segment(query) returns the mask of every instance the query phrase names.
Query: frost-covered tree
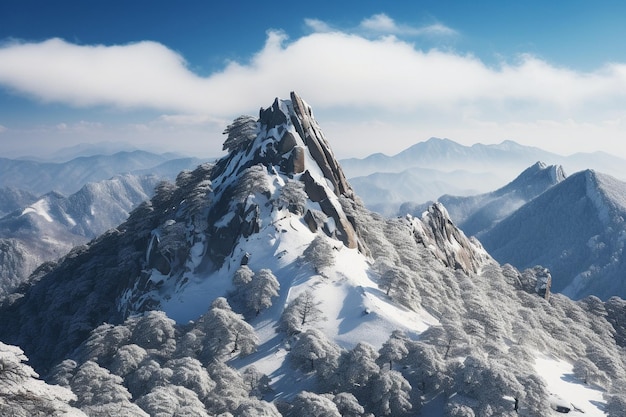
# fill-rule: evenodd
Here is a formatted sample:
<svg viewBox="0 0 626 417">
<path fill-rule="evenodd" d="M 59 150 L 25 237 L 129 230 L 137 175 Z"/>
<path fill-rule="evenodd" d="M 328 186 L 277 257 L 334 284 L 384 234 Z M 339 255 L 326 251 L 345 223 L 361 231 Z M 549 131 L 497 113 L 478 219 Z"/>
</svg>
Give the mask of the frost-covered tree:
<svg viewBox="0 0 626 417">
<path fill-rule="evenodd" d="M 407 346 L 408 339 L 405 333 L 399 330 L 394 330 L 386 342 L 384 342 L 378 353 L 380 354 L 376 361 L 378 365 L 382 367 L 386 362 L 389 366 L 391 370 L 394 362 L 402 361 L 409 353 Z"/>
<path fill-rule="evenodd" d="M 162 367 L 160 363 L 148 356 L 140 365 L 138 369 L 130 374 L 125 378 L 126 386 L 135 398 L 142 396 L 151 391 L 154 387 L 159 386 L 167 385 L 173 373 L 172 369 Z"/>
<path fill-rule="evenodd" d="M 395 300 L 409 308 L 413 308 L 419 305 L 421 298 L 414 284 L 415 274 L 404 267 L 398 267 L 394 266 L 383 273 L 380 279 L 380 285 L 387 295 L 389 295 Z"/>
<path fill-rule="evenodd" d="M 118 351 L 117 351 L 113 357 L 111 364 L 109 368 L 111 372 L 119 376 L 124 377 L 138 369 L 140 365 L 148 355 L 145 349 L 135 344 L 123 345 Z"/>
<path fill-rule="evenodd" d="M 301 417 L 305 416 L 310 417 L 342 417 L 336 405 L 332 400 L 325 396 L 319 395 L 312 392 L 302 391 L 296 395 L 291 404 L 291 407 L 285 417 Z"/>
<path fill-rule="evenodd" d="M 476 417 L 476 415 L 471 407 L 465 404 L 460 404 L 454 401 L 446 404 L 444 411 L 444 417 Z"/>
<path fill-rule="evenodd" d="M 605 395 L 606 403 L 605 411 L 608 417 L 624 417 L 626 408 L 626 395 L 622 394 L 618 395 Z"/>
<path fill-rule="evenodd" d="M 359 403 L 357 399 L 353 394 L 345 392 L 341 392 L 333 397 L 333 401 L 335 404 L 342 417 L 361 417 L 365 411 L 364 407 Z"/>
<path fill-rule="evenodd" d="M 606 319 L 611 324 L 615 331 L 615 339 L 618 345 L 622 347 L 626 347 L 626 300 L 616 297 L 612 297 L 605 303 L 605 307 L 607 314 Z"/>
<path fill-rule="evenodd" d="M 178 187 L 174 184 L 168 181 L 160 181 L 155 188 L 154 195 L 151 201 L 154 208 L 160 210 L 167 211 L 171 205 L 171 201 Z"/>
<path fill-rule="evenodd" d="M 414 408 L 410 400 L 410 393 L 412 388 L 407 380 L 399 372 L 392 370 L 383 370 L 372 379 L 371 396 L 371 400 L 374 406 L 377 411 L 376 415 L 384 415 L 401 416 L 406 415 Z"/>
<path fill-rule="evenodd" d="M 601 371 L 593 362 L 588 359 L 583 357 L 575 361 L 573 365 L 573 372 L 576 377 L 586 384 L 597 384 L 605 388 L 610 385 L 610 380 L 605 372 Z"/>
<path fill-rule="evenodd" d="M 213 356 L 238 353 L 243 356 L 248 355 L 256 350 L 258 339 L 252 327 L 244 321 L 243 317 L 232 310 L 225 298 L 219 297 L 213 302 L 209 311 L 199 319 L 198 326 L 205 335 L 203 344 L 205 352 Z"/>
<path fill-rule="evenodd" d="M 215 383 L 215 388 L 211 390 L 204 402 L 207 410 L 216 415 L 221 415 L 221 413 L 234 413 L 241 403 L 250 399 L 249 392 L 241 375 L 236 370 L 221 362 L 217 361 L 213 361 L 207 368 L 210 377 Z"/>
<path fill-rule="evenodd" d="M 278 201 L 280 208 L 286 207 L 292 213 L 301 215 L 304 214 L 306 203 L 308 197 L 304 189 L 304 183 L 296 180 L 287 180 L 285 184 L 281 189 Z"/>
<path fill-rule="evenodd" d="M 234 194 L 234 201 L 243 202 L 253 193 L 259 193 L 269 197 L 271 193 L 267 179 L 267 168 L 261 164 L 257 164 L 246 168 L 240 177 L 235 187 Z"/>
<path fill-rule="evenodd" d="M 306 372 L 315 371 L 320 377 L 325 378 L 329 377 L 337 367 L 339 358 L 342 350 L 333 342 L 326 337 L 324 333 L 316 329 L 309 329 L 301 334 L 293 345 L 289 355 L 292 362 L 296 367 Z"/>
<path fill-rule="evenodd" d="M 238 288 L 246 288 L 247 285 L 251 283 L 254 277 L 254 272 L 250 269 L 248 265 L 241 265 L 235 272 L 232 279 L 234 285 Z"/>
<path fill-rule="evenodd" d="M 336 374 L 337 384 L 340 391 L 345 391 L 354 393 L 359 398 L 363 398 L 369 395 L 368 388 L 368 384 L 372 378 L 380 372 L 380 368 L 377 364 L 378 354 L 375 348 L 371 345 L 365 342 L 359 342 L 351 350 L 343 352 L 340 357 L 338 367 Z"/>
<path fill-rule="evenodd" d="M 302 331 L 306 324 L 315 322 L 325 320 L 322 310 L 319 308 L 320 302 L 316 301 L 311 291 L 306 290 L 298 295 L 295 299 L 290 302 L 283 312 L 279 325 L 279 329 L 290 335 L 292 335 Z"/>
<path fill-rule="evenodd" d="M 157 351 L 161 354 L 166 356 L 170 354 L 174 351 L 176 345 L 175 340 L 175 322 L 171 319 L 162 311 L 149 311 L 137 319 L 136 323 L 133 330 L 130 342 L 138 345 L 147 350 L 151 349 Z"/>
<path fill-rule="evenodd" d="M 158 235 L 158 250 L 162 257 L 167 263 L 167 268 L 159 268 L 160 271 L 165 274 L 174 269 L 188 256 L 186 249 L 188 249 L 187 234 L 187 225 L 183 222 L 176 222 L 173 220 L 168 220 L 159 228 Z"/>
<path fill-rule="evenodd" d="M 152 417 L 186 417 L 190 416 L 205 417 L 209 417 L 202 402 L 198 398 L 196 394 L 191 390 L 184 387 L 173 385 L 156 387 L 149 393 L 139 398 L 136 403 Z"/>
<path fill-rule="evenodd" d="M 271 380 L 268 376 L 258 371 L 255 366 L 250 366 L 246 368 L 242 374 L 242 377 L 249 391 L 251 396 L 254 396 L 260 398 L 271 391 L 270 384 Z"/>
<path fill-rule="evenodd" d="M 428 393 L 436 391 L 448 385 L 450 381 L 446 374 L 447 370 L 445 361 L 438 352 L 437 348 L 431 344 L 420 341 L 408 343 L 408 353 L 405 358 L 401 363 L 407 367 L 405 373 L 413 386 L 424 393 Z"/>
<path fill-rule="evenodd" d="M 93 330 L 88 338 L 79 348 L 78 359 L 80 363 L 90 360 L 94 361 L 101 365 L 106 367 L 110 362 L 117 351 L 120 347 L 129 343 L 132 332 L 130 328 L 126 325 L 122 325 L 114 326 L 106 323 L 99 326 Z"/>
<path fill-rule="evenodd" d="M 465 349 L 469 343 L 469 338 L 461 326 L 460 320 L 450 320 L 446 318 L 442 318 L 439 326 L 431 326 L 421 335 L 420 340 L 421 340 L 436 348 L 438 352 L 444 360 L 460 355 L 466 354 Z"/>
<path fill-rule="evenodd" d="M 173 385 L 181 386 L 194 391 L 200 400 L 204 400 L 215 387 L 215 383 L 210 377 L 207 371 L 198 360 L 190 357 L 184 357 L 170 360 L 163 365 L 164 368 L 170 368 L 172 372 L 168 382 Z"/>
<path fill-rule="evenodd" d="M 227 135 L 227 138 L 223 144 L 223 150 L 231 152 L 244 147 L 250 142 L 255 139 L 258 133 L 258 126 L 257 119 L 248 115 L 241 115 L 235 119 L 232 123 L 227 126 L 223 132 L 224 135 Z"/>
<path fill-rule="evenodd" d="M 515 404 L 510 398 L 517 399 L 519 403 L 526 398 L 527 390 L 512 371 L 493 361 L 489 361 L 473 356 L 468 356 L 460 367 L 455 379 L 457 392 L 477 401 L 478 408 L 482 410 L 487 407 L 492 410 L 492 414 L 482 411 L 479 415 L 507 415 L 514 416 Z"/>
<path fill-rule="evenodd" d="M 98 417 L 103 417 L 113 415 L 139 416 L 143 417 L 148 416 L 141 409 L 131 402 L 131 393 L 124 387 L 122 378 L 116 375 L 111 374 L 108 370 L 101 367 L 96 363 L 91 361 L 87 361 L 78 368 L 70 383 L 72 390 L 77 396 L 76 406 L 91 416 Z"/>
<path fill-rule="evenodd" d="M 84 413 L 68 404 L 77 398 L 68 388 L 56 385 L 50 385 L 38 379 L 38 375 L 31 367 L 26 364 L 27 358 L 20 348 L 0 342 L 0 415 L 16 417 L 62 416 L 85 417 Z"/>
<path fill-rule="evenodd" d="M 318 273 L 322 272 L 324 268 L 330 267 L 335 264 L 335 250 L 330 238 L 320 232 L 303 252 L 302 259 L 307 263 L 313 266 Z"/>
<path fill-rule="evenodd" d="M 280 285 L 277 279 L 270 269 L 262 269 L 255 274 L 246 291 L 246 305 L 258 315 L 260 311 L 269 307 L 272 305 L 272 298 L 278 296 L 278 290 L 280 289 Z"/>
<path fill-rule="evenodd" d="M 518 380 L 524 388 L 524 399 L 519 401 L 518 405 L 520 409 L 524 409 L 524 414 L 530 417 L 542 417 L 546 415 L 546 410 L 550 409 L 550 405 L 548 399 L 548 389 L 543 379 L 533 373 L 529 373 L 524 375 L 519 375 Z"/>
<path fill-rule="evenodd" d="M 234 413 L 238 417 L 282 417 L 282 416 L 274 405 L 265 401 L 262 401 L 256 398 L 252 397 L 253 398 L 244 399 L 237 408 Z"/>
</svg>

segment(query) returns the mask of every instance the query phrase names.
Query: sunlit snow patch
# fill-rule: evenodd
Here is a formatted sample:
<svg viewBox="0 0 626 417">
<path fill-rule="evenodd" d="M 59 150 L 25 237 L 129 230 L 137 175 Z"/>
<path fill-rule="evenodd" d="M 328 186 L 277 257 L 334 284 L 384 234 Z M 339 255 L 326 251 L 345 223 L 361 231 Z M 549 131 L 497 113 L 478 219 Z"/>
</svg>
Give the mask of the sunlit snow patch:
<svg viewBox="0 0 626 417">
<path fill-rule="evenodd" d="M 48 211 L 50 208 L 48 203 L 45 199 L 41 199 L 23 210 L 21 215 L 23 216 L 29 213 L 33 213 L 42 217 L 48 222 L 52 223 L 53 221 L 52 217 L 49 215 Z"/>
<path fill-rule="evenodd" d="M 539 355 L 535 360 L 535 368 L 537 372 L 546 382 L 548 387 L 551 405 L 554 410 L 552 416 L 562 416 L 568 408 L 567 416 L 574 417 L 603 417 L 607 415 L 602 410 L 605 404 L 601 390 L 586 384 L 576 378 L 573 373 L 573 366 L 568 362 L 543 355 Z M 561 413 L 556 411 L 557 407 L 561 409 Z"/>
</svg>

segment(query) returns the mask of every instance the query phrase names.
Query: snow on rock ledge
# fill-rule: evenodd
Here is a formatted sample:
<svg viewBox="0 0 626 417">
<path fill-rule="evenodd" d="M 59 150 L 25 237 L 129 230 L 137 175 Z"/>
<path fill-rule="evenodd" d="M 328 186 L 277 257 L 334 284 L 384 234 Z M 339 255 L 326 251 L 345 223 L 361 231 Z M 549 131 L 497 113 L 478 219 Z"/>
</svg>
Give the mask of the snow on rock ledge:
<svg viewBox="0 0 626 417">
<path fill-rule="evenodd" d="M 466 237 L 462 231 L 455 226 L 444 206 L 440 203 L 435 203 L 424 213 L 420 219 L 407 215 L 407 219 L 411 222 L 415 239 L 433 252 L 447 266 L 462 270 L 468 273 L 478 273 L 482 265 L 492 259 L 476 239 Z"/>
</svg>

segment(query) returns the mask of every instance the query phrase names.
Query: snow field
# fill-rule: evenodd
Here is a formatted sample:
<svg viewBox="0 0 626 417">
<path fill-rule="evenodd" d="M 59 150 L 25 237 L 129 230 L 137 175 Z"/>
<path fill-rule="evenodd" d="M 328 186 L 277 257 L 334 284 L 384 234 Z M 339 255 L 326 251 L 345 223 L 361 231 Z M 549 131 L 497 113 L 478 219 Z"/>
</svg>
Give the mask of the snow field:
<svg viewBox="0 0 626 417">
<path fill-rule="evenodd" d="M 603 399 L 603 391 L 598 388 L 585 384 L 581 381 L 575 378 L 572 370 L 573 366 L 568 362 L 541 354 L 538 354 L 535 359 L 535 369 L 538 375 L 542 377 L 546 382 L 548 386 L 550 397 L 550 401 L 555 409 L 557 405 L 571 407 L 571 411 L 566 415 L 572 417 L 604 417 L 603 406 L 605 402 Z M 551 415 L 556 416 L 562 416 L 563 414 L 553 410 Z"/>
</svg>

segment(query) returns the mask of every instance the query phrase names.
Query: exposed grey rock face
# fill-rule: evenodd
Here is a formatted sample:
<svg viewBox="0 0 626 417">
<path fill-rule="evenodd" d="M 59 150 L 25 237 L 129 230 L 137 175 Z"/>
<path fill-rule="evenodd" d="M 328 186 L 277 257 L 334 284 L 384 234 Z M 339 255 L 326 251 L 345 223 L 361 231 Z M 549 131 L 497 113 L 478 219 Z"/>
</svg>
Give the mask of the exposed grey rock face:
<svg viewBox="0 0 626 417">
<path fill-rule="evenodd" d="M 316 121 L 313 117 L 311 108 L 305 103 L 292 91 L 291 98 L 295 114 L 291 117 L 293 124 L 305 143 L 318 165 L 322 170 L 326 178 L 333 184 L 336 196 L 345 195 L 351 197 L 353 192 L 347 181 L 342 169 L 332 153 L 331 149 Z"/>
<path fill-rule="evenodd" d="M 240 174 L 245 170 L 258 164 L 269 168 L 279 166 L 283 173 L 293 177 L 301 174 L 300 179 L 305 185 L 305 191 L 312 202 L 319 203 L 322 211 L 334 221 L 335 227 L 324 229 L 328 234 L 338 238 L 349 248 L 357 248 L 358 238 L 353 226 L 334 201 L 340 196 L 353 198 L 354 194 L 321 129 L 313 116 L 312 109 L 297 94 L 292 92 L 289 101 L 275 100 L 271 107 L 260 110 L 258 122 L 259 136 L 254 140 L 245 143 L 245 148 L 232 153 L 218 162 L 212 174 L 213 182 L 229 173 Z M 329 195 L 326 187 L 312 175 L 311 170 L 320 171 L 327 183 L 331 185 L 333 196 Z M 229 191 L 222 184 L 224 180 L 220 179 L 215 189 L 216 194 Z M 314 166 L 308 167 L 306 161 L 307 152 L 310 156 Z M 216 213 L 215 220 L 221 218 Z M 226 256 L 228 252 L 220 254 Z"/>
<path fill-rule="evenodd" d="M 453 223 L 444 206 L 439 203 L 434 203 L 420 219 L 408 216 L 413 226 L 413 232 L 416 240 L 434 253 L 447 266 L 462 270 L 469 273 L 477 273 L 479 269 L 490 257 L 476 239 L 466 237 Z"/>
</svg>

